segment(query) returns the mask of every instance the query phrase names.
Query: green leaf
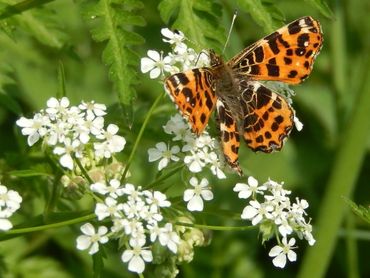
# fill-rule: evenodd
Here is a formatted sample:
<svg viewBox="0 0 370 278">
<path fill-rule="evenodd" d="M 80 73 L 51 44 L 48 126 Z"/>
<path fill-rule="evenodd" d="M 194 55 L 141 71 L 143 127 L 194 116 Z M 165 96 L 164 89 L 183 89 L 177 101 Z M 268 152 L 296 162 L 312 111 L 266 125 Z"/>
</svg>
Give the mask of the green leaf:
<svg viewBox="0 0 370 278">
<path fill-rule="evenodd" d="M 241 10 L 249 13 L 258 25 L 260 25 L 267 32 L 271 32 L 277 29 L 281 26 L 280 22 L 283 16 L 277 12 L 278 10 L 273 3 L 261 1 L 262 0 L 238 0 L 237 3 Z M 280 21 L 276 20 L 273 16 L 273 14 L 278 14 L 278 20 Z"/>
<path fill-rule="evenodd" d="M 370 207 L 367 208 L 363 206 L 359 205 L 358 205 L 352 201 L 346 198 L 344 198 L 345 202 L 351 207 L 352 211 L 364 221 L 370 224 Z"/>
<path fill-rule="evenodd" d="M 101 277 L 101 273 L 104 268 L 104 263 L 103 259 L 104 255 L 104 247 L 100 245 L 99 252 L 95 253 L 92 257 L 93 257 L 93 265 L 94 277 L 99 278 L 97 277 Z"/>
<path fill-rule="evenodd" d="M 0 91 L 0 106 L 4 107 L 10 111 L 18 115 L 21 114 L 21 108 L 17 102 L 10 96 L 7 94 Z"/>
<path fill-rule="evenodd" d="M 109 79 L 113 82 L 121 104 L 128 106 L 131 104 L 135 96 L 135 92 L 133 85 L 137 83 L 137 69 L 139 62 L 139 55 L 133 50 L 133 46 L 141 44 L 145 41 L 140 35 L 132 31 L 132 27 L 137 26 L 142 26 L 146 23 L 143 18 L 137 15 L 144 5 L 139 1 L 127 0 L 123 1 L 113 0 L 101 0 L 93 4 L 86 2 L 82 7 L 83 12 L 85 19 L 93 24 L 90 29 L 93 39 L 99 42 L 106 42 L 106 46 L 103 52 L 102 59 L 105 64 L 109 67 Z"/>
<path fill-rule="evenodd" d="M 48 8 L 40 8 L 36 9 L 33 9 L 16 16 L 14 18 L 18 27 L 24 30 L 28 33 L 32 35 L 36 40 L 45 45 L 54 48 L 61 49 L 64 45 L 67 40 L 67 36 L 61 29 L 54 11 Z"/>
<path fill-rule="evenodd" d="M 334 18 L 334 14 L 326 2 L 327 1 L 321 0 L 305 0 L 308 2 L 313 6 L 319 10 L 322 14 L 328 18 L 332 19 Z"/>
<path fill-rule="evenodd" d="M 37 7 L 41 6 L 46 3 L 53 1 L 51 0 L 26 0 L 21 2 L 11 1 L 7 1 L 9 5 L 2 6 L 0 10 L 0 19 L 4 19 L 23 12 L 31 9 Z"/>
<path fill-rule="evenodd" d="M 160 15 L 165 22 L 165 23 L 170 25 L 174 28 L 182 31 L 190 41 L 194 42 L 196 48 L 211 48 L 216 49 L 219 53 L 226 40 L 224 28 L 220 25 L 222 10 L 220 5 L 209 0 L 200 1 L 186 0 L 163 0 L 158 7 L 160 12 Z"/>
<path fill-rule="evenodd" d="M 62 62 L 63 61 L 59 61 L 58 70 L 58 83 L 59 83 L 57 95 L 58 98 L 61 98 L 66 96 L 66 92 L 65 77 L 65 73 L 64 66 Z"/>
</svg>

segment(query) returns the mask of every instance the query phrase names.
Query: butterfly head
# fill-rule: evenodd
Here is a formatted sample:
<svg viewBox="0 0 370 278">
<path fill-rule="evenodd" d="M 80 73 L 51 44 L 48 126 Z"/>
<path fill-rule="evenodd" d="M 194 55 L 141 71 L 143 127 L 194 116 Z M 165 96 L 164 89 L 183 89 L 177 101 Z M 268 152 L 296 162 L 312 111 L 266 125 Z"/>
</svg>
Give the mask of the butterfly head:
<svg viewBox="0 0 370 278">
<path fill-rule="evenodd" d="M 208 54 L 209 52 L 210 62 L 211 67 L 213 67 L 217 66 L 221 64 L 223 64 L 223 59 L 218 54 L 217 55 L 213 49 L 209 49 Z"/>
</svg>

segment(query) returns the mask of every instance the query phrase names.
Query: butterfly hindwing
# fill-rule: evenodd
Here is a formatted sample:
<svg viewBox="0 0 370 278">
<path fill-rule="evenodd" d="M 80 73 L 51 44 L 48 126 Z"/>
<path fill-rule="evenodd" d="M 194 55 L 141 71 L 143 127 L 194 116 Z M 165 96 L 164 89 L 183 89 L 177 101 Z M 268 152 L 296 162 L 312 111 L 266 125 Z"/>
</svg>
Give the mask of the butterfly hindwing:
<svg viewBox="0 0 370 278">
<path fill-rule="evenodd" d="M 217 117 L 219 125 L 220 137 L 221 144 L 224 156 L 228 164 L 240 174 L 243 173 L 242 172 L 239 166 L 238 157 L 238 152 L 240 144 L 240 138 L 237 123 L 233 117 L 231 112 L 226 103 L 220 99 L 218 99 L 216 104 L 217 110 Z"/>
<path fill-rule="evenodd" d="M 244 114 L 243 127 L 243 136 L 247 144 L 252 150 L 257 151 L 270 152 L 275 150 L 279 150 L 283 147 L 284 140 L 289 134 L 292 129 L 293 125 L 294 112 L 287 101 L 284 97 L 272 91 L 258 82 L 248 82 L 241 94 L 241 104 L 243 107 Z"/>
<path fill-rule="evenodd" d="M 321 28 L 319 22 L 315 20 L 311 17 L 307 16 L 296 20 L 258 41 L 251 46 L 245 49 L 228 62 L 229 66 L 240 75 L 245 75 L 256 80 L 269 80 L 280 81 L 292 84 L 297 84 L 303 81 L 310 73 L 315 59 L 321 48 L 323 40 Z"/>
<path fill-rule="evenodd" d="M 193 132 L 199 135 L 204 129 L 215 106 L 216 101 L 216 97 L 213 85 L 213 76 L 212 71 L 208 68 L 197 68 L 172 75 L 165 80 L 165 88 L 176 105 L 182 114 L 184 118 L 186 118 L 190 124 Z"/>
</svg>

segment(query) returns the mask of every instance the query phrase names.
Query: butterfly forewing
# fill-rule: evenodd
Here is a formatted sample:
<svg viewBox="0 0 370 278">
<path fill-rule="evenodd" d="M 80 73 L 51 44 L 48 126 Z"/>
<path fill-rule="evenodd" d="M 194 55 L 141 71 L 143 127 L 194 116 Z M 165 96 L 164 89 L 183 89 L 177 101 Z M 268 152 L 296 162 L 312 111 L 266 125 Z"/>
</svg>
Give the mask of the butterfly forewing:
<svg viewBox="0 0 370 278">
<path fill-rule="evenodd" d="M 285 98 L 267 88 L 258 82 L 248 82 L 241 95 L 241 103 L 244 112 L 243 131 L 244 132 L 243 136 L 247 144 L 252 150 L 257 151 L 270 152 L 275 150 L 279 150 L 283 147 L 284 140 L 289 134 L 293 126 L 293 122 L 294 112 Z"/>
<path fill-rule="evenodd" d="M 165 88 L 168 93 L 179 109 L 184 117 L 187 119 L 191 126 L 193 132 L 199 135 L 204 129 L 215 106 L 216 101 L 216 97 L 213 85 L 213 76 L 212 71 L 208 68 L 197 68 L 184 72 L 175 74 L 169 77 L 165 81 Z"/>
<path fill-rule="evenodd" d="M 310 17 L 304 17 L 294 21 L 271 34 L 258 41 L 254 44 L 241 52 L 228 62 L 228 65 L 236 72 L 241 75 L 245 75 L 256 80 L 272 80 L 295 84 L 302 82 L 310 73 L 315 59 L 321 48 L 323 40 L 321 28 L 319 22 Z"/>
</svg>

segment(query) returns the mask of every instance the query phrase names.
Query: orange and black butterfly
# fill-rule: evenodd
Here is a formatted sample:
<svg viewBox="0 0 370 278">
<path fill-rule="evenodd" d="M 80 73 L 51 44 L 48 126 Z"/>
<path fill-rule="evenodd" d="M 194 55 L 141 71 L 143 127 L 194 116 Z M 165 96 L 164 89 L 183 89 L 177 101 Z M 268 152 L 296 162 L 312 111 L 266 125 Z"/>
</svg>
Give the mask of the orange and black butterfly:
<svg viewBox="0 0 370 278">
<path fill-rule="evenodd" d="M 254 151 L 270 152 L 281 149 L 285 139 L 289 134 L 293 127 L 294 112 L 287 100 L 281 95 L 264 86 L 258 80 L 278 81 L 290 84 L 298 84 L 307 78 L 311 71 L 314 61 L 322 46 L 323 38 L 319 22 L 311 17 L 307 16 L 296 20 L 267 36 L 246 48 L 226 63 L 214 51 L 210 50 L 210 67 L 197 68 L 172 75 L 165 80 L 165 88 L 180 111 L 190 124 L 193 132 L 200 135 L 206 126 L 212 111 L 216 108 L 218 119 L 222 148 L 227 162 L 232 168 L 241 173 L 238 161 L 238 151 L 240 144 L 240 136 L 242 136 L 249 147 Z"/>
</svg>

